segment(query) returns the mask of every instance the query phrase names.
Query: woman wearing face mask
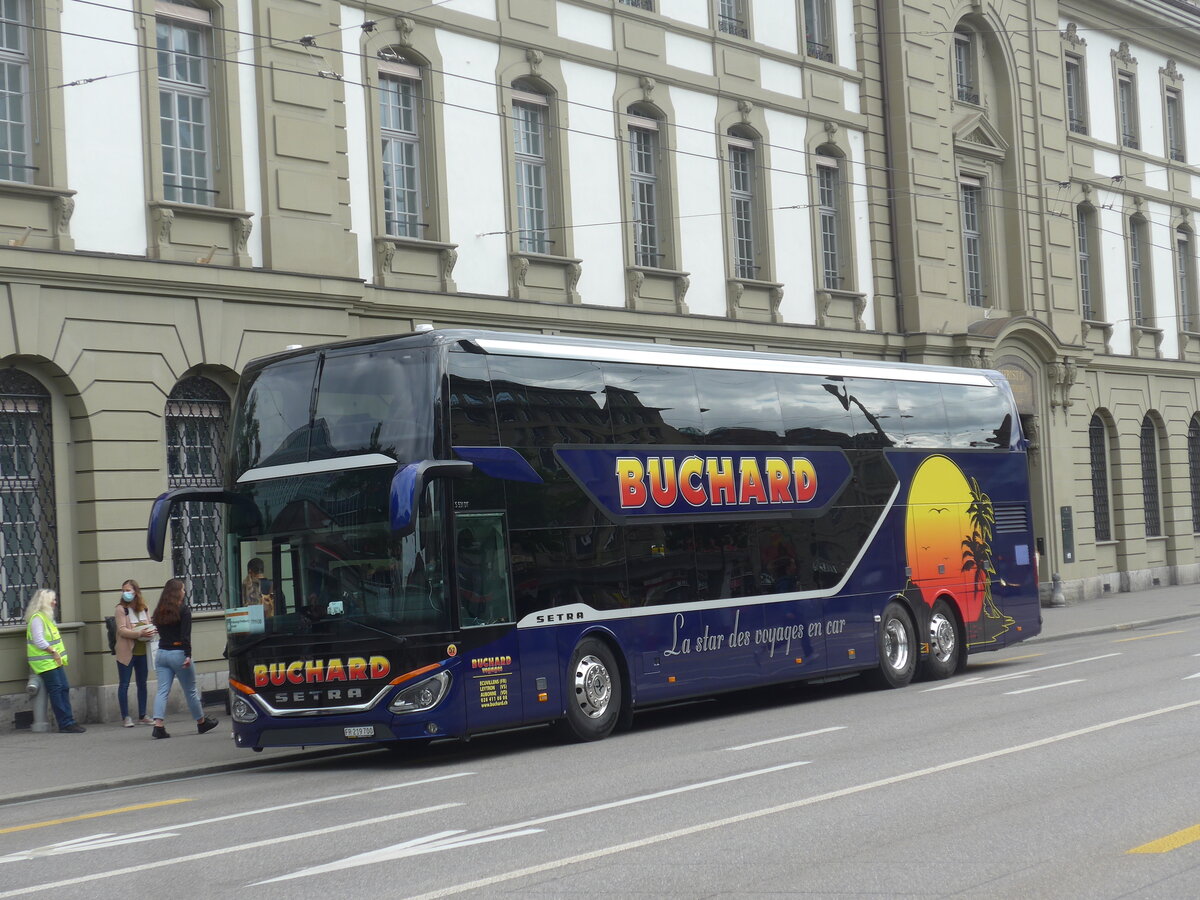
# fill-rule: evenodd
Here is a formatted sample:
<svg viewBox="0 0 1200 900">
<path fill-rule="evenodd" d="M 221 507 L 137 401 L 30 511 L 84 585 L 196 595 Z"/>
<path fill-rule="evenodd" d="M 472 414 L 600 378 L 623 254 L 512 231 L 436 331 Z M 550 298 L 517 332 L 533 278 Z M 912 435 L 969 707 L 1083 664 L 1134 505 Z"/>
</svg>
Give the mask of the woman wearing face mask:
<svg viewBox="0 0 1200 900">
<path fill-rule="evenodd" d="M 119 674 L 118 699 L 124 727 L 133 727 L 135 723 L 129 714 L 128 699 L 128 687 L 132 676 L 136 676 L 136 689 L 140 724 L 151 725 L 152 721 L 147 715 L 148 642 L 157 632 L 151 624 L 147 605 L 144 600 L 138 583 L 131 579 L 123 583 L 121 597 L 115 611 L 117 638 L 115 650 Z"/>
</svg>

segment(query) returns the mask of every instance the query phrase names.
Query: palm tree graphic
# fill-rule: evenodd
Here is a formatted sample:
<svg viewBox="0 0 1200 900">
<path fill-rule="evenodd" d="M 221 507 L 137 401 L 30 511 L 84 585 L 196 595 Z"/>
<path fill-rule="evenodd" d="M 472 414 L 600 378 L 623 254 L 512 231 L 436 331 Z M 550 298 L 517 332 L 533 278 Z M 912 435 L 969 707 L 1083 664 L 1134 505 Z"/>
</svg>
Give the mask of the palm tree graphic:
<svg viewBox="0 0 1200 900">
<path fill-rule="evenodd" d="M 969 483 L 971 502 L 967 510 L 971 525 L 971 532 L 962 540 L 962 572 L 972 573 L 977 595 L 982 595 L 982 643 L 993 642 L 1014 624 L 1014 619 L 1002 613 L 995 604 L 992 594 L 992 581 L 995 571 L 992 557 L 991 544 L 995 519 L 993 504 L 990 498 L 980 487 L 976 478 L 972 477 Z"/>
</svg>

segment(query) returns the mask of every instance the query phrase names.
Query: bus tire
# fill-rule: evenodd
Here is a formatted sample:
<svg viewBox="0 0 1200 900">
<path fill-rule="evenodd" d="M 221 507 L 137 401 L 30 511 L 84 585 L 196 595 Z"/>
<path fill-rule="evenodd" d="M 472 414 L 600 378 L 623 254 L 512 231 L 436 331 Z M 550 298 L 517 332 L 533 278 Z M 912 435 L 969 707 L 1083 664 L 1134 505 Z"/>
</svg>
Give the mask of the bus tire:
<svg viewBox="0 0 1200 900">
<path fill-rule="evenodd" d="M 903 604 L 893 601 L 887 605 L 882 615 L 877 638 L 879 662 L 877 677 L 880 686 L 887 688 L 899 688 L 908 685 L 912 680 L 916 671 L 917 655 L 916 633 L 911 616 Z"/>
<path fill-rule="evenodd" d="M 922 662 L 921 668 L 923 677 L 929 680 L 939 680 L 944 679 L 960 670 L 960 660 L 964 655 L 964 648 L 962 630 L 957 617 L 948 601 L 944 598 L 939 598 L 932 607 L 929 624 L 929 654 Z"/>
<path fill-rule="evenodd" d="M 622 696 L 621 674 L 615 658 L 607 643 L 593 638 L 586 638 L 577 645 L 572 655 L 565 683 L 567 693 L 566 724 L 571 737 L 579 741 L 590 741 L 605 738 L 612 732 L 620 716 Z"/>
</svg>

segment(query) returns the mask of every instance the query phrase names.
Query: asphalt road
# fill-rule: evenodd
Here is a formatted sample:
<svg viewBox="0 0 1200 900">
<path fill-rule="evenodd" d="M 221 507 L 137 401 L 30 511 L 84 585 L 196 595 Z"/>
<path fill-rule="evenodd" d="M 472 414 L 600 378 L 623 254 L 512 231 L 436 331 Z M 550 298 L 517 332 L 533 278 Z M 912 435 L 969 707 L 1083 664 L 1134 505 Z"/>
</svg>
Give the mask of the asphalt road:
<svg viewBox="0 0 1200 900">
<path fill-rule="evenodd" d="M 894 691 L 871 691 L 859 679 L 684 705 L 640 714 L 633 731 L 596 744 L 571 745 L 545 727 L 433 747 L 406 759 L 382 752 L 164 782 L 5 807 L 0 822 L 0 898 L 42 894 L 56 898 L 113 897 L 155 892 L 182 897 L 512 897 L 1089 897 L 1191 898 L 1200 895 L 1200 781 L 1195 776 L 1200 720 L 1200 626 L 1186 621 L 1178 626 L 1089 636 L 978 656 L 962 676 Z"/>
</svg>

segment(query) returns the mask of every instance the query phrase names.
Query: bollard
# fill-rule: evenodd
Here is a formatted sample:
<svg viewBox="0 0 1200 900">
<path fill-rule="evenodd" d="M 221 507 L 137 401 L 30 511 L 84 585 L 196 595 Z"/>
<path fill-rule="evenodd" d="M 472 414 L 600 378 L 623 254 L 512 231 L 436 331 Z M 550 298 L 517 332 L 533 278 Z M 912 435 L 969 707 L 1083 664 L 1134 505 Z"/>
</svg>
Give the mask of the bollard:
<svg viewBox="0 0 1200 900">
<path fill-rule="evenodd" d="M 31 731 L 37 733 L 43 733 L 51 731 L 51 726 L 48 714 L 49 710 L 48 693 L 41 677 L 37 674 L 31 672 L 27 684 L 27 692 L 30 696 L 33 706 L 33 722 L 31 726 Z"/>
<path fill-rule="evenodd" d="M 1052 607 L 1063 607 L 1067 606 L 1063 589 L 1063 581 L 1060 573 L 1054 573 L 1052 577 L 1052 592 L 1049 605 Z"/>
</svg>

